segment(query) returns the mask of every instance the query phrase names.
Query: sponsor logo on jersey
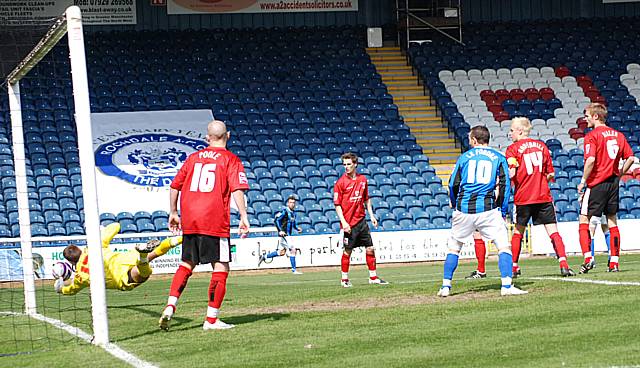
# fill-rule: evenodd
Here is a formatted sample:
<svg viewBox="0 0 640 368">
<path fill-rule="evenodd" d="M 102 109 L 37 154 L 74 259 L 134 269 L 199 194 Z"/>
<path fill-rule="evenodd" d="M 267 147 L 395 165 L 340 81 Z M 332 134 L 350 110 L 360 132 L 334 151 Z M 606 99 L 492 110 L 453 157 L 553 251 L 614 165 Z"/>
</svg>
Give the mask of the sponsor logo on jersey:
<svg viewBox="0 0 640 368">
<path fill-rule="evenodd" d="M 248 184 L 248 181 L 245 173 L 243 172 L 239 172 L 238 175 L 239 184 Z"/>
<path fill-rule="evenodd" d="M 120 138 L 100 145 L 95 152 L 96 165 L 106 175 L 117 177 L 130 183 L 142 186 L 164 187 L 169 185 L 180 167 L 191 153 L 207 147 L 207 143 L 200 140 L 169 134 L 141 134 Z"/>
</svg>

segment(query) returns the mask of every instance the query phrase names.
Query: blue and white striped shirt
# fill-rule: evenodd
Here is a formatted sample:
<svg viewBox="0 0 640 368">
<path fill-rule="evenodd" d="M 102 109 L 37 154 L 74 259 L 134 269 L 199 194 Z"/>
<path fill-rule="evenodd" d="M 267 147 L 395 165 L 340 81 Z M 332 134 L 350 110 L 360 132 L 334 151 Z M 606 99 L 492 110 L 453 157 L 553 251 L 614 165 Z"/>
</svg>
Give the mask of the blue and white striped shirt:
<svg viewBox="0 0 640 368">
<path fill-rule="evenodd" d="M 285 207 L 282 211 L 278 212 L 275 216 L 274 221 L 278 231 L 284 231 L 286 234 L 288 236 L 292 234 L 293 230 L 297 228 L 297 225 L 295 217 L 294 212 L 287 207 Z"/>
<path fill-rule="evenodd" d="M 508 212 L 508 205 L 510 194 L 510 180 L 508 172 L 508 166 L 505 156 L 495 149 L 488 147 L 475 147 L 460 156 L 452 173 L 449 183 L 450 200 L 453 208 L 464 213 L 473 214 L 489 211 L 495 208 L 500 208 L 504 217 Z"/>
</svg>

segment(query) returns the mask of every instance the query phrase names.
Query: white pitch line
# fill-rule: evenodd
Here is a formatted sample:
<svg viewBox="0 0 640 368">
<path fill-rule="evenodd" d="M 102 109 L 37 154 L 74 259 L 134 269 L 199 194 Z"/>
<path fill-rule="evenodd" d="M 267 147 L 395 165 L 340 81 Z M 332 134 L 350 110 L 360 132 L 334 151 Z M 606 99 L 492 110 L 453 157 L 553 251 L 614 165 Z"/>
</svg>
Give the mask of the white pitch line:
<svg viewBox="0 0 640 368">
<path fill-rule="evenodd" d="M 640 282 L 622 281 L 593 280 L 588 279 L 576 278 L 571 278 L 549 277 L 529 277 L 526 279 L 541 280 L 549 280 L 558 281 L 579 283 L 592 284 L 604 285 L 613 286 L 640 286 Z"/>
<path fill-rule="evenodd" d="M 29 315 L 22 313 L 0 311 L 0 315 L 28 316 L 33 318 L 50 324 L 65 331 L 70 334 L 76 336 L 81 339 L 90 344 L 92 343 L 93 337 L 89 334 L 78 328 L 67 324 L 59 320 L 47 317 L 39 314 Z M 151 363 L 147 362 L 128 352 L 113 343 L 108 343 L 106 346 L 98 345 L 110 354 L 134 367 L 141 368 L 159 368 Z"/>
</svg>

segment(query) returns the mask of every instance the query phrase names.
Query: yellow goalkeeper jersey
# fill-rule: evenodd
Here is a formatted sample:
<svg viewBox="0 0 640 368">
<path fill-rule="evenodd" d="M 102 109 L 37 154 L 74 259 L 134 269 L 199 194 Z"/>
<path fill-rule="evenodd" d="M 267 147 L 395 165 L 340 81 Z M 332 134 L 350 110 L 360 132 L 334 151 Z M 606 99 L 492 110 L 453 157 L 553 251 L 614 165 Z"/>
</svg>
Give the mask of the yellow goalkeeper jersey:
<svg viewBox="0 0 640 368">
<path fill-rule="evenodd" d="M 109 249 L 110 241 L 120 232 L 120 224 L 116 222 L 109 225 L 104 228 L 101 234 L 102 250 L 105 273 L 106 288 L 111 289 L 118 289 L 117 277 L 120 275 L 114 275 L 112 270 L 118 270 L 117 263 L 117 252 L 113 252 Z M 62 288 L 62 294 L 68 295 L 72 295 L 77 293 L 84 288 L 90 285 L 90 280 L 88 258 L 88 248 L 85 247 L 76 265 L 75 275 L 71 284 Z"/>
</svg>

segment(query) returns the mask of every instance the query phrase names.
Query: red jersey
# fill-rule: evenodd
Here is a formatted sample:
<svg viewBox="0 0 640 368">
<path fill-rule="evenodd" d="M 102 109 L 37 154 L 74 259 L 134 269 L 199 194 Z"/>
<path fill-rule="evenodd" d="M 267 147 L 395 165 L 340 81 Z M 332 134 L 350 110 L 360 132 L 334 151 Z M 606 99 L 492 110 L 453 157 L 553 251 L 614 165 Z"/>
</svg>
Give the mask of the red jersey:
<svg viewBox="0 0 640 368">
<path fill-rule="evenodd" d="M 552 202 L 552 198 L 547 179 L 548 174 L 554 173 L 554 169 L 550 153 L 548 148 L 542 141 L 526 138 L 518 141 L 510 145 L 506 151 L 506 157 L 510 168 L 516 168 L 516 172 L 512 180 L 515 189 L 514 202 L 516 205 L 520 205 Z"/>
<path fill-rule="evenodd" d="M 181 191 L 180 198 L 181 226 L 184 234 L 197 234 L 228 238 L 230 234 L 230 207 L 231 193 L 237 190 L 248 189 L 248 183 L 244 168 L 238 157 L 224 148 L 208 147 L 190 155 L 180 169 L 171 184 L 171 188 Z"/>
<path fill-rule="evenodd" d="M 595 164 L 593 169 L 586 181 L 586 185 L 590 188 L 608 179 L 613 176 L 620 176 L 619 163 L 621 159 L 626 159 L 634 155 L 626 139 L 623 134 L 607 126 L 599 126 L 586 135 L 584 139 L 584 159 L 591 157 L 595 157 Z"/>
<path fill-rule="evenodd" d="M 357 174 L 354 179 L 350 178 L 346 173 L 340 177 L 334 186 L 334 204 L 341 207 L 345 220 L 353 227 L 363 219 L 365 218 L 365 209 L 364 204 L 369 198 L 367 179 L 363 175 Z"/>
</svg>

